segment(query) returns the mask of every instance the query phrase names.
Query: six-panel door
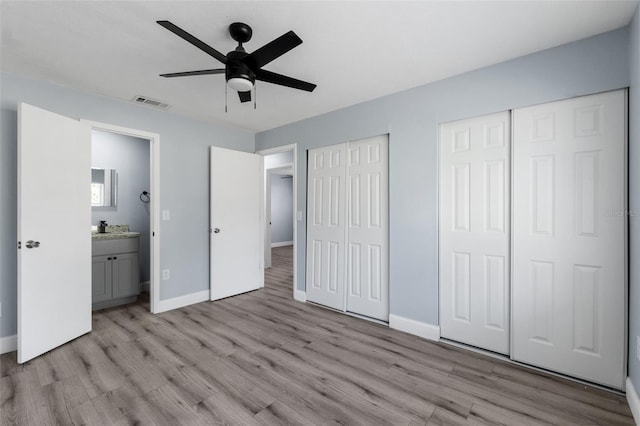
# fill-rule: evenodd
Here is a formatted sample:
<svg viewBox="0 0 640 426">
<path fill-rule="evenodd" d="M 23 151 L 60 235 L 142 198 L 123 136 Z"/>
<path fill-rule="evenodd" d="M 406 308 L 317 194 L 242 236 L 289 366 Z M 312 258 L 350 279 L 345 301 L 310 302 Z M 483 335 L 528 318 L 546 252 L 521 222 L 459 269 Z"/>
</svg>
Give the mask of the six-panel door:
<svg viewBox="0 0 640 426">
<path fill-rule="evenodd" d="M 346 219 L 346 143 L 310 150 L 308 155 L 307 246 L 307 299 L 335 309 L 344 310 L 345 249 L 346 237 L 345 223 Z"/>
<path fill-rule="evenodd" d="M 308 155 L 307 276 L 307 299 L 316 303 L 388 322 L 389 310 L 389 253 L 388 200 L 388 134 L 311 150 Z"/>
<path fill-rule="evenodd" d="M 509 270 L 510 259 L 509 255 L 510 137 L 510 116 L 508 112 L 495 114 L 441 124 L 440 139 L 440 206 L 439 227 L 440 248 L 439 252 L 440 272 L 440 316 L 441 336 L 503 354 L 509 354 Z"/>
<path fill-rule="evenodd" d="M 625 96 L 623 91 L 615 91 L 514 110 L 513 256 L 513 359 L 620 389 L 624 389 L 624 377 L 626 258 Z"/>
<path fill-rule="evenodd" d="M 347 143 L 347 208 L 346 285 L 347 295 L 346 310 L 384 321 L 388 321 L 389 309 L 388 281 L 389 277 L 388 192 L 388 134 Z"/>
</svg>

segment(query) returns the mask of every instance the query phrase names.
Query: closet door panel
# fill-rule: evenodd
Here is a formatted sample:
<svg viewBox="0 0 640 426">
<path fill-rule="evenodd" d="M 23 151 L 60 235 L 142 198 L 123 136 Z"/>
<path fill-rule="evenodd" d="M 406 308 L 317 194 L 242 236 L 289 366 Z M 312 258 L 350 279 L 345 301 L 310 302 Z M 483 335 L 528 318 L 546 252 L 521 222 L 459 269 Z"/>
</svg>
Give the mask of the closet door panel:
<svg viewBox="0 0 640 426">
<path fill-rule="evenodd" d="M 349 245 L 347 260 L 347 311 L 386 321 L 388 321 L 389 293 L 389 264 L 388 205 L 388 135 L 383 135 L 349 143 L 347 148 L 348 210 L 347 240 Z"/>
<path fill-rule="evenodd" d="M 625 236 L 626 187 L 625 174 L 625 97 L 622 90 L 514 110 L 513 200 L 513 359 L 620 389 L 624 387 L 624 369 L 626 261 Z"/>
<path fill-rule="evenodd" d="M 440 127 L 440 227 L 439 231 L 440 263 L 440 324 L 442 337 L 505 354 L 509 353 L 509 259 L 510 124 L 508 111 L 444 124 Z"/>
<path fill-rule="evenodd" d="M 336 309 L 344 310 L 345 253 L 346 235 L 345 221 L 346 215 L 346 144 L 342 144 L 310 150 L 308 155 L 307 258 L 307 300 Z"/>
</svg>

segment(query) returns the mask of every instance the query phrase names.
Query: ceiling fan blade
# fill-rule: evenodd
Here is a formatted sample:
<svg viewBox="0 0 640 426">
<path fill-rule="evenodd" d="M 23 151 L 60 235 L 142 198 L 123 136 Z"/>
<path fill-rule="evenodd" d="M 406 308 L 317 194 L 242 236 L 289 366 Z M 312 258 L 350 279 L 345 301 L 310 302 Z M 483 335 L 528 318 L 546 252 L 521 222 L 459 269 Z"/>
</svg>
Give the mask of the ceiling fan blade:
<svg viewBox="0 0 640 426">
<path fill-rule="evenodd" d="M 247 91 L 243 92 L 238 92 L 241 104 L 242 103 L 251 101 L 251 91 Z"/>
<path fill-rule="evenodd" d="M 157 23 L 193 45 L 216 59 L 221 62 L 226 64 L 227 57 L 212 47 L 200 40 L 169 21 L 161 20 L 162 21 L 157 21 Z"/>
<path fill-rule="evenodd" d="M 208 70 L 203 70 L 191 71 L 171 73 L 164 74 L 160 74 L 161 77 L 180 77 L 187 76 L 204 75 L 221 74 L 225 74 L 225 69 L 210 69 Z"/>
<path fill-rule="evenodd" d="M 245 63 L 251 66 L 254 70 L 262 67 L 302 43 L 302 41 L 292 30 L 273 40 L 250 54 L 244 58 Z"/>
<path fill-rule="evenodd" d="M 260 69 L 255 72 L 256 79 L 259 80 L 275 84 L 311 92 L 316 88 L 315 84 L 310 83 L 296 79 L 280 74 Z"/>
</svg>

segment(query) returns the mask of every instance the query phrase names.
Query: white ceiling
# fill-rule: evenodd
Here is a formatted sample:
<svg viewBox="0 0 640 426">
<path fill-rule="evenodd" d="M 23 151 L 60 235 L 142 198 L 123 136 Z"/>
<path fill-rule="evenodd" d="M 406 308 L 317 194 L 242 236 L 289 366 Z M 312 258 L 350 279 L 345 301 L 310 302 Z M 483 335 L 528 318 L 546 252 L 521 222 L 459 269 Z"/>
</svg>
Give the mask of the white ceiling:
<svg viewBox="0 0 640 426">
<path fill-rule="evenodd" d="M 269 1 L 68 1 L 2 1 L 1 6 L 1 70 L 128 102 L 137 94 L 169 103 L 171 112 L 215 123 L 224 123 L 255 131 L 261 131 L 421 85 L 437 80 L 628 25 L 638 1 L 375 1 L 299 1 L 295 2 Z M 303 44 L 267 65 L 266 69 L 318 84 L 313 93 L 257 82 L 257 110 L 252 103 L 240 104 L 235 93 L 230 91 L 228 113 L 224 111 L 224 76 L 216 75 L 166 79 L 157 76 L 162 73 L 222 67 L 220 63 L 157 24 L 155 20 L 169 20 L 225 54 L 236 47 L 227 30 L 229 24 L 236 21 L 248 23 L 253 29 L 253 39 L 244 46 L 250 52 L 292 29 L 302 38 Z"/>
</svg>

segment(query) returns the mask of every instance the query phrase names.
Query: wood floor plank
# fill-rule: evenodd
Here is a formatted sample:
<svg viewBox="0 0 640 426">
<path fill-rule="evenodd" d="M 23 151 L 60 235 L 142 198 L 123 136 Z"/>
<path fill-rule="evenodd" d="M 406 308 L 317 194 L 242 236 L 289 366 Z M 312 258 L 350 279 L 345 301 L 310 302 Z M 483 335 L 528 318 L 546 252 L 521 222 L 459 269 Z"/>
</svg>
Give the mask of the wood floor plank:
<svg viewBox="0 0 640 426">
<path fill-rule="evenodd" d="M 148 298 L 142 297 L 136 303 L 93 312 L 93 331 L 20 366 L 14 352 L 0 356 L 0 425 L 145 425 L 162 426 L 210 424 L 247 425 L 445 425 L 625 425 L 634 423 L 624 396 L 574 382 L 440 342 L 434 342 L 314 305 L 293 300 L 292 247 L 273 248 L 272 267 L 265 271 L 265 288 L 214 302 L 205 302 L 151 316 Z"/>
<path fill-rule="evenodd" d="M 197 404 L 194 408 L 195 412 L 208 424 L 215 424 L 257 426 L 261 424 L 255 419 L 254 414 L 236 399 L 224 393 L 218 393 Z"/>
<path fill-rule="evenodd" d="M 467 416 L 461 416 L 437 406 L 432 415 L 429 419 L 426 424 L 428 426 L 467 426 Z"/>
<path fill-rule="evenodd" d="M 70 414 L 72 421 L 74 425 L 101 426 L 110 426 L 104 423 L 100 417 L 91 400 L 87 400 L 81 404 L 70 408 Z"/>
<path fill-rule="evenodd" d="M 144 399 L 140 396 L 128 385 L 125 385 L 92 399 L 93 405 L 102 423 L 106 425 L 130 425 L 134 424 L 143 425 L 157 425 L 149 415 L 150 409 Z"/>
<path fill-rule="evenodd" d="M 293 368 L 273 351 L 267 351 L 254 354 L 250 356 L 260 362 L 263 368 L 268 368 L 280 375 L 290 384 L 296 384 L 298 388 L 308 389 L 307 396 L 314 406 L 333 421 L 342 424 L 366 425 L 377 424 L 393 424 L 384 417 L 377 417 L 367 410 L 360 404 L 354 403 L 349 396 L 325 384 L 327 377 L 318 378 L 309 373 L 298 368 Z"/>
<path fill-rule="evenodd" d="M 315 393 L 307 388 L 289 380 L 276 372 L 274 369 L 266 368 L 262 362 L 258 361 L 252 356 L 245 354 L 234 353 L 226 358 L 248 373 L 259 379 L 259 386 L 264 389 L 278 389 L 278 400 L 275 402 L 280 402 L 291 408 L 304 417 L 308 424 L 319 425 L 335 425 L 344 424 L 337 421 L 331 417 L 337 417 L 327 410 L 330 406 L 331 402 L 327 402 L 325 396 Z"/>
</svg>

